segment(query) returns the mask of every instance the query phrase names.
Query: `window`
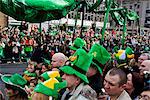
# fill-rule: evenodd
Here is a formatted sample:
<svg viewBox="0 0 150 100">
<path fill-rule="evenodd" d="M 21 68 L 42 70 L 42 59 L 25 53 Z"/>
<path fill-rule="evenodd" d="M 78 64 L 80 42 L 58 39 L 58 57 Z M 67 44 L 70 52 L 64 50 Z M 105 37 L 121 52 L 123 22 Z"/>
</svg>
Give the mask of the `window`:
<svg viewBox="0 0 150 100">
<path fill-rule="evenodd" d="M 137 8 L 140 8 L 140 5 L 137 5 Z"/>
<path fill-rule="evenodd" d="M 130 6 L 130 9 L 132 9 L 132 6 Z"/>
<path fill-rule="evenodd" d="M 147 3 L 147 8 L 149 8 L 150 3 Z"/>
<path fill-rule="evenodd" d="M 90 16 L 88 16 L 88 20 L 90 20 Z"/>
<path fill-rule="evenodd" d="M 93 15 L 91 15 L 91 21 L 93 21 Z"/>
<path fill-rule="evenodd" d="M 71 19 L 70 13 L 69 15 L 68 13 L 68 18 Z"/>
<path fill-rule="evenodd" d="M 87 14 L 85 14 L 84 19 L 87 20 Z"/>
</svg>

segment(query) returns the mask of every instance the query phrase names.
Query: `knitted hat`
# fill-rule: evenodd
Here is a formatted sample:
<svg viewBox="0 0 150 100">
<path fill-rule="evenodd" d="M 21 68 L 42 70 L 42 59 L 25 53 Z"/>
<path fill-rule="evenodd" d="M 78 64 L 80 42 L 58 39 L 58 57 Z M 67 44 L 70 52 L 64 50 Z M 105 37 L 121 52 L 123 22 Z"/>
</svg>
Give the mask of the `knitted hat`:
<svg viewBox="0 0 150 100">
<path fill-rule="evenodd" d="M 85 50 L 81 49 L 78 49 L 73 56 L 70 57 L 70 61 L 67 62 L 65 66 L 61 67 L 60 70 L 62 70 L 64 73 L 72 75 L 75 75 L 81 79 L 86 83 L 90 83 L 89 82 L 87 78 L 86 73 L 88 71 L 88 67 L 89 68 L 92 61 L 92 57 L 93 59 L 92 55 L 87 54 Z"/>
</svg>

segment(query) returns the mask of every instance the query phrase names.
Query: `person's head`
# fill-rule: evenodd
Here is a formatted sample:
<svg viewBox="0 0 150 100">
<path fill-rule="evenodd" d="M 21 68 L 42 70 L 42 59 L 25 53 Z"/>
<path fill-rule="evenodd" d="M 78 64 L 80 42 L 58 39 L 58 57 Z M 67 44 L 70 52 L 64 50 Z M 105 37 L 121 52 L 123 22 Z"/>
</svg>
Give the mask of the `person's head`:
<svg viewBox="0 0 150 100">
<path fill-rule="evenodd" d="M 6 94 L 9 98 L 9 100 L 14 100 L 12 99 L 21 100 L 29 100 L 27 99 L 28 97 L 27 93 L 25 93 L 21 90 L 17 88 L 14 86 L 7 84 L 5 84 L 5 88 L 6 86 L 5 91 Z"/>
<path fill-rule="evenodd" d="M 127 74 L 127 81 L 125 89 L 129 94 L 129 96 L 130 94 L 132 98 L 133 97 L 134 99 L 134 97 L 139 95 L 144 87 L 144 79 L 143 78 L 139 73 L 135 72 L 131 72 Z"/>
<path fill-rule="evenodd" d="M 127 80 L 126 89 L 127 91 L 131 89 L 134 89 L 132 80 L 133 78 L 131 73 L 127 74 Z"/>
<path fill-rule="evenodd" d="M 68 74 L 63 73 L 65 74 L 62 76 L 63 79 L 67 81 L 67 87 L 70 91 L 71 90 L 73 89 L 81 83 L 81 79 L 78 77 L 74 75 Z"/>
<path fill-rule="evenodd" d="M 43 64 L 42 66 L 41 73 L 43 73 L 49 70 L 50 68 L 50 66 L 49 65 L 45 65 Z"/>
<path fill-rule="evenodd" d="M 85 74 L 89 77 L 90 77 L 96 74 L 98 71 L 97 67 L 95 65 L 91 64 L 89 68 L 87 73 Z"/>
<path fill-rule="evenodd" d="M 46 95 L 41 93 L 35 92 L 32 97 L 32 100 L 49 100 L 49 96 Z"/>
<path fill-rule="evenodd" d="M 94 44 L 93 44 L 88 54 L 91 54 L 93 56 L 92 63 L 88 71 L 87 75 L 90 76 L 88 75 L 92 76 L 96 74 L 98 71 L 101 75 L 102 73 L 102 71 L 104 67 L 104 63 L 105 64 L 109 61 L 111 57 L 108 51 L 102 46 L 96 43 Z"/>
<path fill-rule="evenodd" d="M 78 49 L 73 56 L 72 55 L 66 63 L 65 66 L 61 67 L 60 70 L 65 73 L 62 77 L 64 78 L 62 79 L 66 79 L 68 83 L 68 87 L 71 88 L 73 88 L 70 86 L 77 86 L 81 81 L 82 79 L 82 82 L 86 83 L 90 83 L 89 82 L 87 78 L 86 74 L 90 65 L 92 61 L 92 56 L 86 53 L 86 51 L 82 49 Z"/>
<path fill-rule="evenodd" d="M 138 59 L 138 63 L 140 64 L 145 60 L 150 60 L 150 54 L 148 53 L 143 53 L 143 55 L 142 53 Z"/>
<path fill-rule="evenodd" d="M 139 97 L 139 100 L 150 100 L 150 89 L 146 89 L 148 90 L 144 90 Z"/>
<path fill-rule="evenodd" d="M 86 45 L 86 43 L 83 39 L 79 38 L 77 38 L 73 41 L 73 45 L 69 47 L 71 50 L 71 54 L 74 54 L 77 49 L 82 48 Z"/>
<path fill-rule="evenodd" d="M 125 87 L 125 85 L 127 81 L 127 76 L 125 72 L 120 69 L 114 68 L 112 68 L 112 69 L 108 71 L 104 79 L 104 86 L 105 90 L 108 94 L 110 96 L 119 96 L 121 94 Z"/>
<path fill-rule="evenodd" d="M 56 99 L 57 100 L 58 96 L 58 91 L 61 89 L 66 87 L 67 86 L 67 82 L 61 79 L 60 75 L 58 79 L 58 73 L 53 72 L 55 73 L 53 73 L 51 70 L 51 74 L 49 76 L 48 80 L 47 80 L 36 85 L 36 87 L 34 89 L 35 94 L 33 95 L 32 100 L 50 100 L 46 98 L 49 97 L 54 98 L 54 100 Z M 38 95 L 39 92 L 39 97 Z M 48 74 L 47 72 L 46 74 Z"/>
<path fill-rule="evenodd" d="M 27 100 L 28 95 L 26 90 L 24 89 L 26 88 L 24 88 L 27 83 L 27 82 L 22 76 L 18 74 L 13 74 L 15 75 L 2 75 L 1 80 L 2 78 L 2 80 L 5 84 L 5 88 L 6 86 L 5 90 L 6 94 L 9 98 L 9 100 Z"/>
<path fill-rule="evenodd" d="M 37 63 L 33 61 L 29 61 L 28 64 L 28 66 L 26 70 L 27 70 L 32 73 L 33 72 L 35 72 L 37 64 Z"/>
<path fill-rule="evenodd" d="M 53 68 L 55 67 L 59 67 L 64 65 L 67 59 L 65 55 L 62 53 L 56 53 L 52 56 L 52 60 L 51 64 Z"/>
<path fill-rule="evenodd" d="M 144 71 L 146 71 L 150 72 L 150 60 L 144 60 L 141 64 L 139 68 L 140 70 L 140 74 L 143 75 L 144 73 Z"/>
</svg>

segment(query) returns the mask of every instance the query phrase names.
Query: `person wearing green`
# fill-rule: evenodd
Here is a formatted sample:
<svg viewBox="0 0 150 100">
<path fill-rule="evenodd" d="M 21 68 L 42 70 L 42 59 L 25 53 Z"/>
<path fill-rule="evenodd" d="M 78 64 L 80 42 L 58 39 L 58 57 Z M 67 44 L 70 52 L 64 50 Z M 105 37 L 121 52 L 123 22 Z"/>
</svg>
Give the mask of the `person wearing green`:
<svg viewBox="0 0 150 100">
<path fill-rule="evenodd" d="M 93 56 L 92 63 L 90 66 L 88 71 L 87 74 L 89 82 L 89 85 L 98 93 L 102 92 L 101 91 L 102 85 L 103 87 L 102 83 L 102 79 L 103 73 L 104 64 L 106 64 L 111 58 L 111 57 L 108 51 L 102 46 L 96 43 L 94 44 L 93 44 L 89 52 L 89 54 L 91 54 Z"/>
<path fill-rule="evenodd" d="M 2 75 L 1 78 L 2 80 L 5 84 L 6 90 L 6 94 L 9 98 L 9 100 L 28 100 L 28 94 L 26 90 L 25 89 L 25 85 L 27 85 L 27 81 L 20 75 L 16 73 L 17 74 L 9 75 Z"/>
<path fill-rule="evenodd" d="M 66 62 L 65 66 L 64 66 L 59 69 L 65 73 L 63 74 L 62 78 L 67 81 L 67 87 L 64 91 L 60 91 L 60 93 L 61 97 L 58 99 L 63 100 L 95 100 L 97 95 L 95 91 L 88 85 L 87 85 L 89 82 L 87 78 L 86 73 L 87 72 L 90 65 L 92 61 L 92 56 L 86 53 L 86 51 L 82 49 L 78 49 L 74 54 L 75 55 L 71 56 L 69 61 L 67 62 Z"/>
<path fill-rule="evenodd" d="M 115 55 L 115 59 L 117 60 L 117 67 L 123 67 L 127 66 L 129 61 L 130 61 L 130 59 L 134 58 L 134 51 L 129 47 L 128 46 L 125 50 L 121 50 L 121 49 L 117 51 L 114 55 Z"/>
<path fill-rule="evenodd" d="M 4 47 L 0 46 L 0 59 L 4 58 L 4 53 L 3 48 Z"/>
<path fill-rule="evenodd" d="M 65 88 L 67 86 L 67 82 L 64 80 L 60 80 L 56 77 L 60 77 L 61 76 L 57 73 L 56 72 L 55 70 L 54 72 L 52 71 L 50 72 L 49 73 L 49 78 L 45 81 L 41 83 L 37 84 L 37 85 L 34 89 L 34 93 L 32 97 L 32 100 L 58 100 L 58 94 L 59 96 L 58 92 L 59 90 Z"/>
<path fill-rule="evenodd" d="M 73 55 L 77 49 L 81 48 L 85 49 L 86 43 L 83 39 L 79 38 L 76 38 L 73 42 L 72 46 L 68 47 L 71 49 L 71 54 Z"/>
<path fill-rule="evenodd" d="M 28 63 L 28 65 L 26 69 L 26 71 L 24 71 L 23 76 L 23 78 L 27 80 L 29 82 L 31 81 L 29 80 L 36 78 L 37 76 L 36 71 L 35 73 L 36 69 L 37 63 L 33 61 L 30 60 Z"/>
</svg>

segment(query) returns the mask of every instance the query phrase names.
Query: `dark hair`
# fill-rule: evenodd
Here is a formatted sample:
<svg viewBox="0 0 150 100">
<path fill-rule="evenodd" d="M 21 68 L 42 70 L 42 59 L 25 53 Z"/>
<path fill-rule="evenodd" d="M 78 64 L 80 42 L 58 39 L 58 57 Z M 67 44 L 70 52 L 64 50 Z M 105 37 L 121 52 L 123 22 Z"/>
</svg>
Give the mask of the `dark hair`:
<svg viewBox="0 0 150 100">
<path fill-rule="evenodd" d="M 15 100 L 28 100 L 28 94 L 23 91 L 25 90 L 20 89 L 20 88 L 9 84 L 5 84 L 5 86 L 7 89 L 11 89 L 15 92 L 16 91 L 18 91 L 17 95 L 15 95 Z"/>
<path fill-rule="evenodd" d="M 139 73 L 135 72 L 131 72 L 132 76 L 132 81 L 134 89 L 134 91 L 131 95 L 132 98 L 134 98 L 139 95 L 140 95 L 140 94 L 142 91 L 144 87 L 144 80 L 143 75 L 142 77 Z"/>
<path fill-rule="evenodd" d="M 121 85 L 126 84 L 127 80 L 127 76 L 125 72 L 121 69 L 117 68 L 113 68 L 111 69 L 110 69 L 108 73 L 110 74 L 108 75 L 114 76 L 115 75 L 119 75 L 120 80 L 118 84 Z"/>
</svg>

